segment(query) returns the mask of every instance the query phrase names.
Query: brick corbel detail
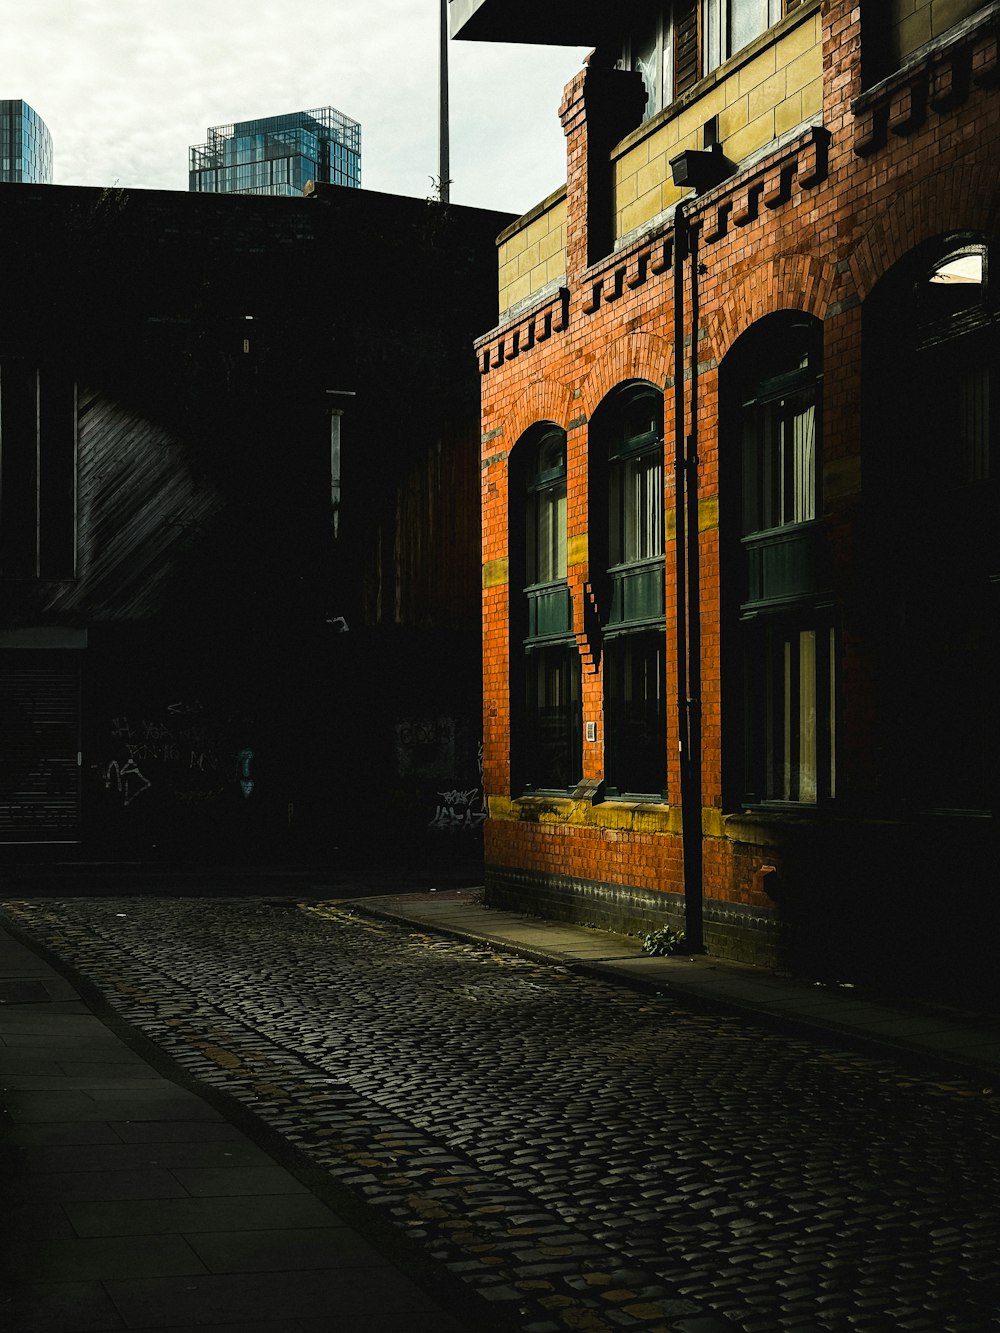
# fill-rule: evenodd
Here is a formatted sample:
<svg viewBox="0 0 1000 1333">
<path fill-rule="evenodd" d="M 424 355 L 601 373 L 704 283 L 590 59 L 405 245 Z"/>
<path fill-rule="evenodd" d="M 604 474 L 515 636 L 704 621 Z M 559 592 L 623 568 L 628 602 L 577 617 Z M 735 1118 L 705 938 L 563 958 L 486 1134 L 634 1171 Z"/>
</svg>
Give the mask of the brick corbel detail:
<svg viewBox="0 0 1000 1333">
<path fill-rule="evenodd" d="M 889 133 L 900 136 L 910 135 L 922 127 L 930 114 L 942 115 L 952 111 L 966 101 L 974 87 L 994 88 L 1000 84 L 1000 50 L 998 46 L 998 14 L 994 11 L 977 22 L 967 25 L 952 38 L 946 38 L 934 50 L 862 94 L 853 103 L 855 154 L 864 158 L 880 151 L 887 143 Z"/>
<path fill-rule="evenodd" d="M 555 333 L 564 331 L 569 325 L 570 299 L 567 288 L 560 288 L 553 299 L 505 326 L 502 332 L 495 330 L 475 342 L 480 372 L 483 376 L 548 339 Z"/>
<path fill-rule="evenodd" d="M 586 568 L 581 566 L 580 572 L 569 577 L 573 619 L 573 628 L 583 671 L 588 674 L 594 674 L 598 669 L 601 653 L 601 621 L 596 593 L 593 585 L 586 576 Z"/>
<path fill-rule="evenodd" d="M 791 201 L 796 189 L 812 189 L 827 178 L 830 133 L 822 127 L 813 127 L 808 134 L 763 163 L 749 178 L 740 179 L 735 189 L 723 185 L 697 205 L 689 220 L 691 225 L 703 225 L 702 243 L 710 244 L 725 237 L 731 226 L 744 228 L 759 219 L 761 205 L 773 212 Z"/>
<path fill-rule="evenodd" d="M 586 315 L 593 314 L 605 303 L 613 303 L 624 295 L 626 289 L 635 290 L 642 286 L 652 277 L 659 276 L 669 271 L 672 263 L 673 240 L 672 235 L 661 238 L 623 256 L 620 260 L 585 282 L 580 299 L 580 311 Z"/>
</svg>

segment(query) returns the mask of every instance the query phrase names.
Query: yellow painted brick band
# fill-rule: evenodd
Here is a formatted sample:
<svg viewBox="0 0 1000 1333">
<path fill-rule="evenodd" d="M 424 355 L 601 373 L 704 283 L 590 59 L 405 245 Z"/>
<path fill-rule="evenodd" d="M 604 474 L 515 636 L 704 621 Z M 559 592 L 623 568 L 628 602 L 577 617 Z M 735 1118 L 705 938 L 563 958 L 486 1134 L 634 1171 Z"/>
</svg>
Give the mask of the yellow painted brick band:
<svg viewBox="0 0 1000 1333">
<path fill-rule="evenodd" d="M 718 528 L 719 522 L 719 503 L 718 496 L 710 496 L 699 500 L 699 512 L 698 517 L 699 531 L 702 532 Z"/>
<path fill-rule="evenodd" d="M 489 818 L 499 822 L 602 829 L 619 833 L 675 837 L 683 836 L 681 807 L 651 802 L 606 801 L 595 805 L 563 796 L 533 796 L 514 798 L 493 795 L 488 798 Z M 759 846 L 781 845 L 786 835 L 782 827 L 767 816 L 740 813 L 727 814 L 715 807 L 703 807 L 701 813 L 702 837 Z"/>
<path fill-rule="evenodd" d="M 482 565 L 482 585 L 484 589 L 501 586 L 507 584 L 509 579 L 508 568 L 508 557 L 504 557 L 486 562 Z"/>
<path fill-rule="evenodd" d="M 702 809 L 702 819 L 701 824 L 703 837 L 720 838 L 725 837 L 725 830 L 724 817 L 722 811 L 715 807 L 708 807 Z"/>
<path fill-rule="evenodd" d="M 719 503 L 717 495 L 699 499 L 698 518 L 699 533 L 719 528 Z M 668 542 L 676 539 L 676 511 L 671 507 L 665 513 L 665 537 Z"/>
<path fill-rule="evenodd" d="M 490 796 L 487 801 L 491 820 L 553 826 L 585 827 L 649 835 L 677 836 L 681 830 L 680 808 L 658 803 L 609 801 L 594 805 L 587 801 L 575 801 L 569 797 L 532 795 L 513 799 L 501 796 Z"/>
<path fill-rule="evenodd" d="M 572 565 L 587 563 L 589 550 L 587 533 L 582 533 L 568 538 L 567 545 L 567 564 Z"/>
</svg>

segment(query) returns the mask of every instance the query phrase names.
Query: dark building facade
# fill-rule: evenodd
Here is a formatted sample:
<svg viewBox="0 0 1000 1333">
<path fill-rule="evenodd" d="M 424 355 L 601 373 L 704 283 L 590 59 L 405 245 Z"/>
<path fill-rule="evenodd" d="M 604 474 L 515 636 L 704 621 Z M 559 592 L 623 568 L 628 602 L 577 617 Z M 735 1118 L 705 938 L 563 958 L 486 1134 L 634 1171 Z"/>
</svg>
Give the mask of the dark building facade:
<svg viewBox="0 0 1000 1333">
<path fill-rule="evenodd" d="M 0 325 L 0 840 L 9 857 L 35 844 L 99 858 L 333 856 L 378 832 L 380 850 L 419 857 L 436 837 L 443 845 L 478 832 L 480 735 L 476 372 L 468 341 L 496 307 L 488 261 L 503 216 L 329 186 L 300 201 L 115 190 L 11 187 L 0 203 L 0 235 L 11 275 Z M 361 258 L 350 267 L 329 260 L 347 250 Z"/>
<path fill-rule="evenodd" d="M 997 877 L 998 313 L 995 272 L 1000 227 L 998 4 L 680 1 L 629 7 L 549 6 L 539 20 L 525 7 L 454 0 L 453 34 L 476 40 L 593 42 L 595 49 L 559 107 L 567 142 L 567 182 L 499 237 L 500 324 L 481 338 L 487 900 L 635 931 L 668 922 L 714 953 L 827 976 L 984 990 L 992 973 Z"/>
</svg>

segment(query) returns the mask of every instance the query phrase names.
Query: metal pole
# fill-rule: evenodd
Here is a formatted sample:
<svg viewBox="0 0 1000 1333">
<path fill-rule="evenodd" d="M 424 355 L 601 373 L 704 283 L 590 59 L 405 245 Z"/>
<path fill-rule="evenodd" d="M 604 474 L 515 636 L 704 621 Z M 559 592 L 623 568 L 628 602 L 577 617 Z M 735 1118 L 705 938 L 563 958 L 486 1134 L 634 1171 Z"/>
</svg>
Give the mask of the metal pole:
<svg viewBox="0 0 1000 1333">
<path fill-rule="evenodd" d="M 439 69 L 440 79 L 439 102 L 439 159 L 438 164 L 439 176 L 438 185 L 439 201 L 443 204 L 448 204 L 450 200 L 450 164 L 448 87 L 448 0 L 440 0 L 440 50 Z"/>
</svg>

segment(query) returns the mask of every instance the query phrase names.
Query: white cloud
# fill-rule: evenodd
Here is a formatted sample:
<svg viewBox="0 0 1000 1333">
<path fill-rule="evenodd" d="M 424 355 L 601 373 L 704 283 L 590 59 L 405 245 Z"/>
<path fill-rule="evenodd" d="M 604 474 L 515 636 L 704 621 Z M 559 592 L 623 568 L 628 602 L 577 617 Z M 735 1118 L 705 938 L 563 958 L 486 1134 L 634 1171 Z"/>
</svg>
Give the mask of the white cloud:
<svg viewBox="0 0 1000 1333">
<path fill-rule="evenodd" d="M 34 0 L 5 25 L 6 68 L 17 71 L 18 86 L 4 86 L 0 95 L 25 98 L 48 124 L 54 140 L 55 178 L 58 184 L 121 185 L 133 188 L 187 189 L 187 147 L 203 142 L 209 125 L 331 104 L 362 124 L 362 181 L 367 188 L 422 197 L 430 194 L 437 169 L 438 4 L 433 0 L 304 0 L 296 5 L 223 0 Z M 585 52 L 579 48 L 539 48 L 455 42 L 450 44 L 452 198 L 455 202 L 516 212 L 529 208 L 564 180 L 564 141 L 557 111 L 564 85 L 579 67 Z"/>
</svg>

